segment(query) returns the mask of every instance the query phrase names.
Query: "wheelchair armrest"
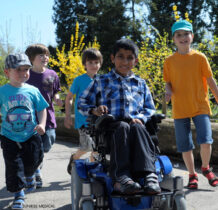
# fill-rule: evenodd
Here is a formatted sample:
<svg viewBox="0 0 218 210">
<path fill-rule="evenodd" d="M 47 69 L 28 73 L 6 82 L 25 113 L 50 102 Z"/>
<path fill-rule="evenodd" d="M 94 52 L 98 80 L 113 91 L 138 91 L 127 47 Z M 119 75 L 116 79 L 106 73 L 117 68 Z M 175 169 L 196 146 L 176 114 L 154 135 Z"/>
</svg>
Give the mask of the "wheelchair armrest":
<svg viewBox="0 0 218 210">
<path fill-rule="evenodd" d="M 160 121 L 165 118 L 165 115 L 163 114 L 156 114 L 152 115 L 150 119 L 147 121 L 145 125 L 147 129 L 151 136 L 152 135 L 156 135 L 156 133 L 157 133 L 159 129 L 158 124 L 162 122 Z"/>
<path fill-rule="evenodd" d="M 153 120 L 155 121 L 153 122 L 160 123 L 161 123 L 162 119 L 165 119 L 166 118 L 165 114 L 155 114 L 150 118 Z"/>
<path fill-rule="evenodd" d="M 105 126 L 107 126 L 107 124 L 114 121 L 115 119 L 113 115 L 107 114 L 105 114 L 97 118 L 97 120 L 95 122 L 95 129 L 97 130 Z"/>
</svg>

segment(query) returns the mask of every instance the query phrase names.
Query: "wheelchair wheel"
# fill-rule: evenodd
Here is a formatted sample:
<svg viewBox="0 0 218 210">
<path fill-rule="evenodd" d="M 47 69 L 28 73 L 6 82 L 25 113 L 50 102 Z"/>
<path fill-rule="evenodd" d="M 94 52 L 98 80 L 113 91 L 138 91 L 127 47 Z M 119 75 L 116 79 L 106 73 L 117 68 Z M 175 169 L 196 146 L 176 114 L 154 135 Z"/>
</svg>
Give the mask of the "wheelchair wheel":
<svg viewBox="0 0 218 210">
<path fill-rule="evenodd" d="M 186 201 L 183 195 L 176 195 L 174 199 L 174 203 L 173 210 L 187 210 Z"/>
<path fill-rule="evenodd" d="M 79 210 L 79 201 L 82 195 L 82 180 L 78 175 L 76 169 L 75 164 L 74 162 L 72 166 L 71 177 L 71 196 L 72 206 L 72 210 Z"/>
<path fill-rule="evenodd" d="M 94 206 L 92 202 L 90 201 L 86 201 L 82 203 L 82 209 L 80 210 L 94 210 Z"/>
</svg>

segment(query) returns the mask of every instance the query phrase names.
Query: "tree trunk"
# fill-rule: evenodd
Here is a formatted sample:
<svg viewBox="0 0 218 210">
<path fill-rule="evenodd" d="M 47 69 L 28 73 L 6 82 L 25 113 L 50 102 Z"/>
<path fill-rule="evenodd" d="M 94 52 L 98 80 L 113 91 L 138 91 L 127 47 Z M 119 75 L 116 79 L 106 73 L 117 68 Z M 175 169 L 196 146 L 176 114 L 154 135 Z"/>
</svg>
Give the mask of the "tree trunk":
<svg viewBox="0 0 218 210">
<path fill-rule="evenodd" d="M 162 100 L 162 113 L 166 115 L 167 111 L 167 104 L 165 99 L 165 95 L 163 95 Z"/>
</svg>

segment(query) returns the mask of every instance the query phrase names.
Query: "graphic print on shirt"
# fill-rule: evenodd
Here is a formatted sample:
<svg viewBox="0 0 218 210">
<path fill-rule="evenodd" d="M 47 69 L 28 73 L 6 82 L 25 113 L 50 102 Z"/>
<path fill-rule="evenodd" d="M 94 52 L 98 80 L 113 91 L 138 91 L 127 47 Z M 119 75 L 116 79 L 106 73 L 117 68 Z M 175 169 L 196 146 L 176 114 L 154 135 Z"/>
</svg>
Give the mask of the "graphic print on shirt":
<svg viewBox="0 0 218 210">
<path fill-rule="evenodd" d="M 28 132 L 32 130 L 34 125 L 33 126 L 31 110 L 27 107 L 30 107 L 30 103 L 28 99 L 23 95 L 21 94 L 20 94 L 13 96 L 9 96 L 9 101 L 5 104 L 4 105 L 6 113 L 6 121 L 8 126 L 8 130 L 12 131 L 13 132 Z"/>
<path fill-rule="evenodd" d="M 23 132 L 25 130 L 30 131 L 32 128 L 32 119 L 30 110 L 26 107 L 22 106 L 18 106 L 10 109 L 9 110 L 7 114 L 7 118 L 6 119 L 9 124 L 11 127 L 9 129 L 15 132 Z"/>
<path fill-rule="evenodd" d="M 47 92 L 52 92 L 53 90 L 53 85 L 55 78 L 54 76 L 48 76 L 50 77 L 46 77 L 42 82 L 44 91 Z"/>
</svg>

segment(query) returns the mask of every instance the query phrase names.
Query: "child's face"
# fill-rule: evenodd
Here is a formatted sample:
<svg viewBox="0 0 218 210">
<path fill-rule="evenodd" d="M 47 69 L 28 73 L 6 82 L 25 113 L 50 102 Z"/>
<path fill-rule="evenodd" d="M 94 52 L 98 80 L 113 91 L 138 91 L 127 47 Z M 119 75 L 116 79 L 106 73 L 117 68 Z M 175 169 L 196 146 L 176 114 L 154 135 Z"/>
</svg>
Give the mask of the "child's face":
<svg viewBox="0 0 218 210">
<path fill-rule="evenodd" d="M 46 54 L 39 54 L 35 56 L 35 58 L 32 63 L 33 65 L 34 66 L 40 69 L 41 68 L 43 68 L 47 66 L 49 61 L 49 56 Z"/>
<path fill-rule="evenodd" d="M 138 60 L 135 56 L 133 52 L 130 50 L 122 49 L 121 47 L 114 57 L 114 55 L 111 55 L 111 59 L 113 64 L 115 65 L 115 69 L 117 73 L 123 76 L 127 76 L 131 70 L 137 64 Z"/>
<path fill-rule="evenodd" d="M 178 49 L 187 48 L 189 48 L 193 40 L 194 36 L 190 31 L 179 30 L 175 32 L 173 38 L 173 40 Z"/>
<path fill-rule="evenodd" d="M 100 60 L 86 60 L 85 64 L 85 68 L 87 72 L 88 75 L 93 76 L 98 72 L 101 66 Z"/>
<path fill-rule="evenodd" d="M 11 69 L 6 69 L 4 70 L 6 75 L 8 78 L 10 82 L 10 84 L 16 87 L 19 87 L 20 86 L 29 79 L 30 74 L 29 73 L 30 66 L 26 65 L 22 66 L 19 66 L 19 67 L 15 69 L 9 68 Z"/>
</svg>

